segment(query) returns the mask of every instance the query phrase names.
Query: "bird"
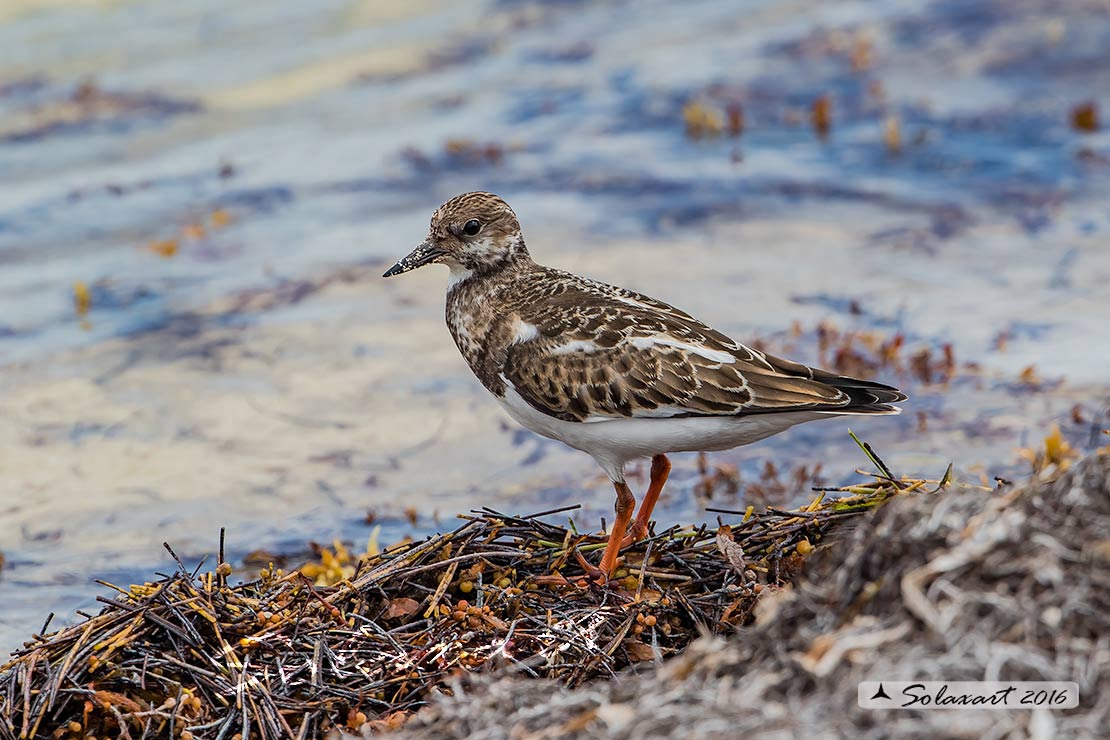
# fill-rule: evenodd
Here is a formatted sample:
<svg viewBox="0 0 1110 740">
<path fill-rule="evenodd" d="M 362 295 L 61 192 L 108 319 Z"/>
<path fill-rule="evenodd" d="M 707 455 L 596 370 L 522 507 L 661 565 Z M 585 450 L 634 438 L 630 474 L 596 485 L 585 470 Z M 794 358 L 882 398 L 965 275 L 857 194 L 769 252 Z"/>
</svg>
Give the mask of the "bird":
<svg viewBox="0 0 1110 740">
<path fill-rule="evenodd" d="M 468 192 L 449 199 L 433 212 L 426 239 L 382 275 L 390 278 L 434 263 L 449 268 L 445 306 L 446 323 L 456 346 L 476 377 L 516 422 L 536 433 L 591 455 L 612 483 L 616 494 L 615 517 L 598 567 L 579 559 L 596 581 L 606 584 L 618 567 L 620 549 L 650 534 L 651 515 L 671 471 L 668 453 L 718 451 L 756 442 L 800 423 L 844 415 L 893 415 L 907 396 L 892 386 L 820 370 L 745 346 L 680 309 L 643 294 L 536 263 L 528 252 L 517 215 L 501 197 L 487 192 Z M 649 484 L 633 521 L 636 501 L 624 475 L 627 462 L 651 458 Z"/>
</svg>

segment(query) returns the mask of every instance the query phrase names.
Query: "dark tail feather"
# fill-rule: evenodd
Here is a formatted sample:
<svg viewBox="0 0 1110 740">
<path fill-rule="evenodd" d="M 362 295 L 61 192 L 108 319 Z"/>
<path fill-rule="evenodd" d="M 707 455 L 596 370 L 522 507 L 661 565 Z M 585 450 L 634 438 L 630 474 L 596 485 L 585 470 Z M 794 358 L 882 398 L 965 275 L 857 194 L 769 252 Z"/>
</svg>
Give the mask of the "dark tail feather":
<svg viewBox="0 0 1110 740">
<path fill-rule="evenodd" d="M 898 414 L 902 410 L 893 404 L 907 400 L 908 396 L 896 388 L 880 383 L 848 377 L 819 373 L 814 379 L 839 390 L 847 394 L 850 400 L 848 404 L 839 407 L 830 413 L 849 414 Z"/>
</svg>

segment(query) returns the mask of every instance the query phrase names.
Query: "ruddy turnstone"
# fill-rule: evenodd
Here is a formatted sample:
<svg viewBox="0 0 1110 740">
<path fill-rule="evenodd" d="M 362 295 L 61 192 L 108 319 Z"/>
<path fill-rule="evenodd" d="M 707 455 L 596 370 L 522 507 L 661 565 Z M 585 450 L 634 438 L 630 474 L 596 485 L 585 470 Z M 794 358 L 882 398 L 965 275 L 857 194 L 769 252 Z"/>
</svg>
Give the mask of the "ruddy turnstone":
<svg viewBox="0 0 1110 740">
<path fill-rule="evenodd" d="M 528 253 L 515 212 L 498 195 L 474 191 L 450 199 L 433 213 L 427 239 L 383 274 L 387 278 L 436 262 L 449 267 L 445 317 L 452 337 L 470 368 L 514 420 L 535 432 L 590 454 L 611 479 L 617 494 L 614 523 L 597 574 L 607 579 L 616 568 L 620 547 L 647 535 L 651 514 L 671 468 L 666 452 L 722 450 L 755 442 L 800 423 L 840 415 L 898 414 L 895 403 L 907 399 L 897 388 L 823 371 L 748 348 L 682 311 L 654 298 L 537 264 Z M 634 522 L 635 499 L 624 478 L 625 463 L 639 457 L 652 457 L 650 483 Z"/>
</svg>

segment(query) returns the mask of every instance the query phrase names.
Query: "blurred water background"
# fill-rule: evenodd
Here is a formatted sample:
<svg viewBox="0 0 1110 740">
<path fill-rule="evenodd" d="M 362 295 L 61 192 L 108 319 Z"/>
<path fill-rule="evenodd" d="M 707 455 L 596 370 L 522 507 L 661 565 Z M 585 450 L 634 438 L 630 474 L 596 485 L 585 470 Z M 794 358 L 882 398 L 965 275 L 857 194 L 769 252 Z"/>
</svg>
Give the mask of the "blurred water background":
<svg viewBox="0 0 1110 740">
<path fill-rule="evenodd" d="M 444 275 L 436 267 L 384 283 L 379 272 L 422 238 L 432 209 L 458 191 L 492 189 L 514 205 L 536 259 L 646 292 L 689 310 L 739 339 L 901 384 L 913 395 L 903 417 L 855 423 L 899 471 L 939 475 L 950 460 L 970 480 L 1021 475 L 1020 447 L 1036 446 L 1054 422 L 1076 448 L 1094 445 L 1110 392 L 1110 131 L 1110 23 L 1105 2 L 1002 1 L 486 2 L 123 0 L 6 0 L 0 7 L 0 596 L 0 649 L 15 648 L 56 611 L 58 624 L 95 605 L 96 577 L 125 584 L 172 565 L 160 542 L 169 541 L 191 564 L 214 552 L 221 525 L 234 563 L 253 550 L 295 554 L 311 540 L 365 542 L 377 525 L 383 542 L 453 526 L 455 514 L 482 505 L 520 514 L 580 502 L 579 526 L 596 527 L 612 507 L 611 491 L 590 459 L 513 427 L 470 375 L 442 325 Z M 703 476 L 696 456 L 679 456 L 660 524 L 713 520 L 703 507 L 797 503 L 815 482 L 843 483 L 863 461 L 840 421 L 811 425 L 753 447 L 713 455 Z"/>
</svg>

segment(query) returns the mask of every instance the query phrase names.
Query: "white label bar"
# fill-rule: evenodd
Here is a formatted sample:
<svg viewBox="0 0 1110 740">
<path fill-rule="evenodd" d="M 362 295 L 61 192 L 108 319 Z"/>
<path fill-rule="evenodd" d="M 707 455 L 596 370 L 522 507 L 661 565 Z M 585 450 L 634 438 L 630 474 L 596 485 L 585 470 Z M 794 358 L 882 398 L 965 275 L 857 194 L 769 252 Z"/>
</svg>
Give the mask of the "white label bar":
<svg viewBox="0 0 1110 740">
<path fill-rule="evenodd" d="M 858 684 L 857 695 L 859 707 L 867 709 L 962 709 L 970 708 L 1031 709 L 1039 707 L 1049 709 L 1069 709 L 1079 707 L 1078 683 L 1072 682 L 904 681 L 865 681 Z"/>
</svg>

